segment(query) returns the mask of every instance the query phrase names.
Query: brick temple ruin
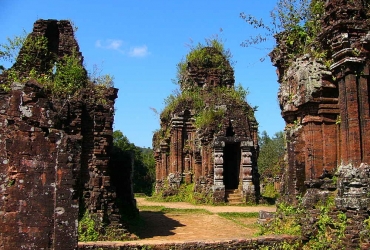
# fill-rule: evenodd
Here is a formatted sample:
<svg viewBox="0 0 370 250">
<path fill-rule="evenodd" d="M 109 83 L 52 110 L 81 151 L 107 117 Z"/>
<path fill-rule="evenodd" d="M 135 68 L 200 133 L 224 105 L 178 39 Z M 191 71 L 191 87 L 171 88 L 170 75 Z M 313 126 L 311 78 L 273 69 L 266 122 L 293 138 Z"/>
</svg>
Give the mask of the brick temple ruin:
<svg viewBox="0 0 370 250">
<path fill-rule="evenodd" d="M 118 90 L 114 88 L 106 88 L 98 97 L 93 86 L 86 85 L 73 97 L 54 96 L 41 84 L 31 78 L 24 83 L 13 82 L 9 91 L 0 90 L 0 249 L 77 249 L 77 230 L 79 214 L 86 210 L 109 225 L 120 229 L 124 233 L 120 218 L 119 210 L 116 204 L 116 191 L 111 182 L 110 174 L 114 166 L 110 165 L 110 151 L 112 147 L 112 132 L 114 105 Z M 47 53 L 40 55 L 26 48 L 22 48 L 16 62 L 13 67 L 26 75 L 33 68 L 38 72 L 46 72 L 65 56 L 76 52 L 82 66 L 83 59 L 74 36 L 73 29 L 69 21 L 45 20 L 37 20 L 32 31 L 27 38 L 47 37 Z M 37 60 L 35 66 L 20 63 L 31 55 Z M 132 190 L 120 190 L 121 193 L 128 193 L 125 198 L 129 202 L 133 202 Z M 1 84 L 8 79 L 2 74 L 0 78 Z M 98 98 L 104 98 L 104 104 L 99 104 Z M 125 176 L 130 176 L 130 169 Z"/>
<path fill-rule="evenodd" d="M 325 201 L 330 196 L 335 196 L 335 207 L 331 214 L 335 217 L 339 210 L 346 213 L 349 223 L 345 232 L 345 247 L 350 250 L 359 247 L 359 235 L 364 226 L 363 221 L 369 217 L 370 209 L 370 106 L 370 84 L 369 77 L 370 55 L 370 35 L 369 8 L 364 1 L 356 0 L 352 1 L 336 0 L 326 1 L 324 14 L 321 21 L 322 31 L 317 38 L 329 57 L 330 66 L 324 64 L 323 60 L 304 55 L 295 59 L 288 64 L 283 42 L 278 40 L 278 47 L 271 55 L 273 63 L 277 66 L 280 85 L 278 96 L 283 117 L 286 123 L 287 155 L 288 162 L 283 179 L 282 198 L 290 202 L 294 202 L 297 195 L 303 195 L 303 203 L 308 210 L 312 218 L 303 223 L 304 236 L 309 237 L 314 233 L 313 225 L 317 219 L 319 211 L 315 204 L 320 201 Z"/>
<path fill-rule="evenodd" d="M 183 183 L 195 183 L 194 191 L 200 193 L 211 196 L 214 202 L 232 202 L 236 203 L 255 202 L 259 195 L 259 177 L 257 167 L 258 141 L 257 130 L 257 123 L 255 119 L 253 109 L 244 100 L 236 102 L 225 96 L 217 97 L 209 93 L 217 92 L 217 88 L 224 91 L 234 89 L 234 72 L 228 60 L 223 56 L 218 63 L 212 63 L 212 56 L 222 56 L 214 47 L 203 47 L 200 52 L 205 54 L 206 62 L 200 65 L 190 60 L 186 62 L 185 69 L 179 81 L 183 95 L 186 90 L 195 93 L 200 93 L 200 97 L 205 104 L 203 110 L 219 112 L 223 115 L 217 116 L 206 127 L 196 127 L 196 120 L 200 119 L 194 104 L 191 100 L 179 101 L 171 111 L 166 113 L 166 107 L 161 116 L 161 129 L 153 136 L 153 147 L 155 151 L 156 169 L 156 191 L 170 195 L 176 193 L 176 189 Z"/>
</svg>

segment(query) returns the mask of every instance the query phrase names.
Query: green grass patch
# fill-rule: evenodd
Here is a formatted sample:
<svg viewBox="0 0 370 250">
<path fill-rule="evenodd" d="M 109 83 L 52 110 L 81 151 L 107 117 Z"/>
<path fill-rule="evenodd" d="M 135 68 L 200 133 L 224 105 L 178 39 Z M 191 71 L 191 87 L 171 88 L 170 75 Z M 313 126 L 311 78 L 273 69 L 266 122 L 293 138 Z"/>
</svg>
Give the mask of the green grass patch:
<svg viewBox="0 0 370 250">
<path fill-rule="evenodd" d="M 205 209 L 190 209 L 172 208 L 167 208 L 163 206 L 140 206 L 138 207 L 140 211 L 146 211 L 161 212 L 165 213 L 190 214 L 214 214 Z"/>
<path fill-rule="evenodd" d="M 245 227 L 243 228 L 257 229 L 258 227 L 259 226 L 255 223 L 251 224 L 247 224 L 242 220 L 248 218 L 253 218 L 257 219 L 259 215 L 259 213 L 257 212 L 220 212 L 222 213 L 217 213 L 219 216 L 229 220 L 235 223 L 240 226 Z"/>
<path fill-rule="evenodd" d="M 134 193 L 134 197 L 137 198 L 147 198 L 147 195 L 144 193 Z"/>
<path fill-rule="evenodd" d="M 223 213 L 218 213 L 219 216 L 226 218 L 258 218 L 259 214 L 258 212 L 221 212 Z"/>
<path fill-rule="evenodd" d="M 206 214 L 210 215 L 213 214 L 213 213 L 205 209 L 188 209 L 170 208 L 164 208 L 163 211 L 165 213 L 174 213 L 191 214 Z"/>
</svg>

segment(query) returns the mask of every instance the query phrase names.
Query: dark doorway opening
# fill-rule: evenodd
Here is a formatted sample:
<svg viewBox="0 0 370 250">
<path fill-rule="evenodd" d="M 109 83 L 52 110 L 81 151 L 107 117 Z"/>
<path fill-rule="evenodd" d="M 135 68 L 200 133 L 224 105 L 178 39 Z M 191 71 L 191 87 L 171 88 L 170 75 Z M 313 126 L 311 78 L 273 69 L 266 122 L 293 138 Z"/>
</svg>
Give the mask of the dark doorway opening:
<svg viewBox="0 0 370 250">
<path fill-rule="evenodd" d="M 240 160 L 240 143 L 226 143 L 225 147 L 224 148 L 224 166 L 223 164 L 224 169 L 223 173 L 225 189 L 237 189 L 239 184 L 239 180 Z"/>
</svg>

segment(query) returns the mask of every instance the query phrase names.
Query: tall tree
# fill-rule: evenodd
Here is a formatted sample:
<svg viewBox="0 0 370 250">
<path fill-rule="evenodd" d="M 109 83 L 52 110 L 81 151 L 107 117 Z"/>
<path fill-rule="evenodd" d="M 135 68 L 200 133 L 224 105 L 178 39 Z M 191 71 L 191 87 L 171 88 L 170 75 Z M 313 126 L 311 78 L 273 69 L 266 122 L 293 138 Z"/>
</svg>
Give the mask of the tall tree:
<svg viewBox="0 0 370 250">
<path fill-rule="evenodd" d="M 282 164 L 285 151 L 285 143 L 284 134 L 282 131 L 275 133 L 272 138 L 268 135 L 266 131 L 263 131 L 259 137 L 260 147 L 260 151 L 258 161 L 259 172 L 262 178 L 262 179 L 271 178 L 281 174 L 282 168 Z"/>
</svg>

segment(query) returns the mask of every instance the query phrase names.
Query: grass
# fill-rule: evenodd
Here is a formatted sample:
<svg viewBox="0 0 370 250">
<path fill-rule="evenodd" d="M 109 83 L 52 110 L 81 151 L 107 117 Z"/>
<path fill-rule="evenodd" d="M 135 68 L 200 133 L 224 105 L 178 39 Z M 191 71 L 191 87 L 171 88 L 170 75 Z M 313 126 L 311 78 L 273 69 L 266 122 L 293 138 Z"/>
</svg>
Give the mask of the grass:
<svg viewBox="0 0 370 250">
<path fill-rule="evenodd" d="M 217 214 L 220 216 L 233 222 L 242 227 L 247 228 L 253 229 L 258 228 L 258 225 L 255 223 L 252 224 L 248 223 L 245 222 L 245 219 L 253 219 L 253 218 L 257 219 L 259 215 L 259 213 L 257 212 L 222 212 Z"/>
<path fill-rule="evenodd" d="M 206 214 L 210 215 L 213 214 L 213 213 L 205 209 L 190 209 L 172 208 L 168 208 L 164 206 L 138 206 L 139 210 L 142 211 L 150 211 L 167 213 L 188 214 Z"/>
</svg>

